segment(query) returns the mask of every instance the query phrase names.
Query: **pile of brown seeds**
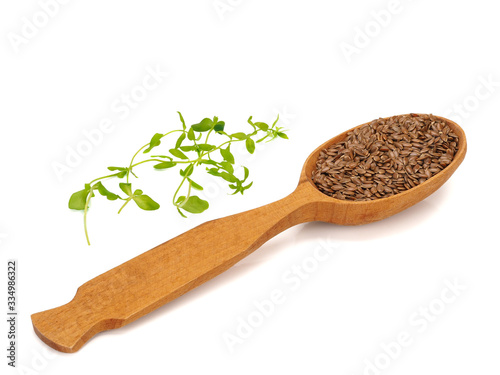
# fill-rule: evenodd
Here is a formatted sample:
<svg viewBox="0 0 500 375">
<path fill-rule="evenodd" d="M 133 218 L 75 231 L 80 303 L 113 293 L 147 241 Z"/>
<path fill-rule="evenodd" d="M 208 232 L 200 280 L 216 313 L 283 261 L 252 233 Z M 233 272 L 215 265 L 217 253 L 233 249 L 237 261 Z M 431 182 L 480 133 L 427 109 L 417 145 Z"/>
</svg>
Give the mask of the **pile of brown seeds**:
<svg viewBox="0 0 500 375">
<path fill-rule="evenodd" d="M 316 169 L 312 173 L 312 179 L 321 192 L 338 199 L 360 201 L 377 199 L 392 196 L 422 183 L 450 164 L 458 148 L 458 137 L 445 122 L 432 115 L 424 115 L 410 114 L 375 120 L 350 132 L 344 140 L 321 151 L 316 164 Z"/>
</svg>

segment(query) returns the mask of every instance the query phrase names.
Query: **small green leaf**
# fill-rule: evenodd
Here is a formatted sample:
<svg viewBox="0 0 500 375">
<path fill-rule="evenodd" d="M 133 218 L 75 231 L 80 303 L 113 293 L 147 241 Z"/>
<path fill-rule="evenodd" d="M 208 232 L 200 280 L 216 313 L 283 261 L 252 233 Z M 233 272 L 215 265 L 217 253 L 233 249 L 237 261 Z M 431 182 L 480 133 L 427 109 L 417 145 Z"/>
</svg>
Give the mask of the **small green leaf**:
<svg viewBox="0 0 500 375">
<path fill-rule="evenodd" d="M 176 143 L 175 148 L 179 148 L 186 137 L 186 133 L 182 133 L 180 137 L 178 138 Z"/>
<path fill-rule="evenodd" d="M 186 128 L 186 125 L 182 115 L 179 111 L 176 112 L 179 114 L 180 120 L 182 124 L 183 130 L 187 129 Z"/>
<path fill-rule="evenodd" d="M 217 122 L 213 129 L 214 129 L 214 131 L 218 133 L 223 132 L 225 126 L 225 122 L 224 121 L 221 121 Z"/>
<path fill-rule="evenodd" d="M 90 192 L 90 185 L 86 184 L 84 189 L 79 191 L 72 194 L 69 201 L 68 206 L 70 209 L 79 210 L 84 210 L 87 199 Z"/>
<path fill-rule="evenodd" d="M 197 149 L 197 147 L 192 145 L 193 146 L 182 146 L 179 148 L 183 151 L 187 151 L 185 152 L 192 151 L 193 151 Z"/>
<path fill-rule="evenodd" d="M 222 155 L 223 159 L 227 161 L 232 164 L 235 162 L 234 157 L 230 151 L 230 145 L 227 145 L 229 146 L 225 149 L 220 149 L 221 157 Z"/>
<path fill-rule="evenodd" d="M 277 135 L 282 138 L 285 139 L 289 139 L 287 135 L 283 132 L 277 132 Z"/>
<path fill-rule="evenodd" d="M 263 141 L 271 135 L 267 134 L 265 136 L 258 140 L 257 141 L 256 143 L 259 143 Z"/>
<path fill-rule="evenodd" d="M 259 128 L 259 129 L 263 131 L 267 131 L 269 129 L 269 125 L 265 124 L 267 123 L 260 122 L 257 122 L 253 124 Z"/>
<path fill-rule="evenodd" d="M 278 114 L 276 119 L 272 125 L 273 128 L 279 120 L 279 114 Z"/>
<path fill-rule="evenodd" d="M 129 196 L 133 196 L 132 195 L 131 183 L 120 183 L 119 186 L 122 191 Z"/>
<path fill-rule="evenodd" d="M 243 194 L 244 191 L 248 189 L 253 185 L 253 181 L 248 184 L 249 185 L 243 186 L 241 193 Z"/>
<path fill-rule="evenodd" d="M 192 125 L 191 127 L 194 131 L 201 132 L 205 132 L 211 130 L 214 125 L 212 120 L 208 118 L 204 118 L 200 123 Z"/>
<path fill-rule="evenodd" d="M 170 161 L 166 161 L 168 162 L 164 162 L 154 165 L 155 170 L 156 169 L 165 169 L 173 167 L 177 165 L 177 163 Z"/>
<path fill-rule="evenodd" d="M 132 198 L 139 208 L 143 209 L 144 210 L 157 210 L 160 206 L 159 204 L 152 199 L 147 195 L 142 195 L 142 191 L 141 190 L 141 194 L 137 195 Z"/>
<path fill-rule="evenodd" d="M 97 189 L 100 194 L 106 197 L 107 197 L 108 200 L 115 200 L 119 198 L 119 196 L 118 195 L 111 192 L 105 188 L 103 184 L 99 180 L 93 187 L 93 189 Z"/>
<path fill-rule="evenodd" d="M 220 162 L 221 167 L 228 172 L 232 174 L 233 172 L 234 174 L 234 169 L 231 163 L 230 163 L 226 161 L 221 161 L 223 162 Z"/>
<path fill-rule="evenodd" d="M 143 191 L 140 189 L 136 189 L 133 194 L 134 196 L 138 196 L 143 194 Z"/>
<path fill-rule="evenodd" d="M 187 216 L 183 213 L 181 211 L 177 206 L 177 210 L 180 215 L 185 218 L 187 218 Z"/>
<path fill-rule="evenodd" d="M 215 176 L 220 176 L 220 174 L 217 168 L 207 168 L 207 173 Z"/>
<path fill-rule="evenodd" d="M 109 166 L 111 167 L 106 168 L 111 171 L 121 171 L 115 175 L 119 178 L 123 178 L 127 173 L 128 172 L 128 168 L 120 167 Z"/>
<path fill-rule="evenodd" d="M 216 148 L 214 145 L 206 144 L 200 144 L 198 145 L 200 150 L 203 151 L 211 151 Z"/>
<path fill-rule="evenodd" d="M 197 196 L 190 196 L 187 200 L 186 202 L 182 202 L 185 200 L 185 197 L 179 197 L 182 198 L 180 208 L 188 212 L 196 214 L 197 213 L 201 213 L 207 209 L 208 209 L 209 205 L 210 204 L 206 201 L 201 199 Z"/>
<path fill-rule="evenodd" d="M 159 146 L 161 143 L 161 139 L 163 136 L 164 135 L 160 133 L 156 133 L 152 138 L 150 142 L 149 147 L 143 151 L 143 153 L 147 153 L 149 152 L 155 147 Z"/>
<path fill-rule="evenodd" d="M 218 163 L 213 160 L 207 159 L 203 159 L 198 162 L 201 164 L 205 164 L 214 165 L 218 165 L 216 164 Z"/>
<path fill-rule="evenodd" d="M 247 179 L 249 175 L 249 171 L 247 167 L 243 166 L 244 170 L 244 178 L 242 182 L 246 181 L 246 179 Z"/>
<path fill-rule="evenodd" d="M 255 143 L 252 138 L 247 138 L 246 141 L 246 147 L 249 153 L 252 154 L 254 153 L 255 149 Z"/>
<path fill-rule="evenodd" d="M 233 139 L 234 138 L 241 140 L 247 139 L 247 135 L 245 133 L 239 132 L 238 133 L 234 133 L 230 135 Z"/>
<path fill-rule="evenodd" d="M 184 170 L 182 169 L 180 170 L 180 174 L 182 177 L 189 176 L 193 173 L 194 169 L 193 164 L 189 164 Z"/>
<path fill-rule="evenodd" d="M 187 178 L 189 182 L 190 182 L 192 187 L 197 190 L 203 190 L 203 187 L 195 182 L 189 178 Z"/>
<path fill-rule="evenodd" d="M 177 149 L 170 149 L 169 152 L 176 157 L 177 157 L 181 159 L 188 159 L 188 157 L 181 151 Z"/>
<path fill-rule="evenodd" d="M 221 177 L 225 180 L 229 182 L 233 182 L 233 183 L 238 181 L 238 179 L 232 174 L 222 171 L 224 172 L 220 172 L 219 175 Z"/>
<path fill-rule="evenodd" d="M 122 171 L 127 171 L 128 169 L 129 168 L 119 167 L 109 166 L 111 167 L 106 168 L 111 171 L 117 171 L 115 170 Z"/>
<path fill-rule="evenodd" d="M 187 139 L 192 141 L 196 139 L 194 131 L 191 127 L 188 131 L 187 137 L 189 138 Z"/>
</svg>

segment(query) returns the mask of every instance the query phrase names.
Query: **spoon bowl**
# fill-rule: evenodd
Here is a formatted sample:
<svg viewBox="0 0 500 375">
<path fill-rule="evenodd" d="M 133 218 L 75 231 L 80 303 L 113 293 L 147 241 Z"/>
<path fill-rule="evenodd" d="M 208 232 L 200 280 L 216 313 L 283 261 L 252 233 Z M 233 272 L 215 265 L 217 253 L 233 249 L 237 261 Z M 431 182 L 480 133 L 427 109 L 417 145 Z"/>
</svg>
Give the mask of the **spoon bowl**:
<svg viewBox="0 0 500 375">
<path fill-rule="evenodd" d="M 298 185 L 294 192 L 279 201 L 245 212 L 207 222 L 156 247 L 96 277 L 79 287 L 73 300 L 62 306 L 33 314 L 32 319 L 34 330 L 41 340 L 54 349 L 69 353 L 76 352 L 97 333 L 106 330 L 119 328 L 130 323 L 218 275 L 257 249 L 269 239 L 290 227 L 304 222 L 319 221 L 342 225 L 359 225 L 381 220 L 397 213 L 423 200 L 445 183 L 464 159 L 466 151 L 466 139 L 463 131 L 455 122 L 436 116 L 444 121 L 459 138 L 458 151 L 448 166 L 421 184 L 392 196 L 368 201 L 349 201 L 333 198 L 322 193 L 311 179 L 320 151 L 343 140 L 352 129 L 336 136 L 315 149 L 304 163 Z"/>
<path fill-rule="evenodd" d="M 316 201 L 319 206 L 316 209 L 315 221 L 322 221 L 340 225 L 361 225 L 384 219 L 402 211 L 424 199 L 442 186 L 451 176 L 462 162 L 466 154 L 467 145 L 465 133 L 458 124 L 446 118 L 434 116 L 438 119 L 444 121 L 459 138 L 458 149 L 451 163 L 442 170 L 424 182 L 410 189 L 389 197 L 367 201 L 355 201 L 341 200 L 330 197 L 318 190 L 311 178 L 312 173 L 316 166 L 316 162 L 321 151 L 345 139 L 348 133 L 369 123 L 357 126 L 338 135 L 324 143 L 311 153 L 305 162 L 301 173 L 299 185 L 303 185 L 312 201 Z"/>
</svg>

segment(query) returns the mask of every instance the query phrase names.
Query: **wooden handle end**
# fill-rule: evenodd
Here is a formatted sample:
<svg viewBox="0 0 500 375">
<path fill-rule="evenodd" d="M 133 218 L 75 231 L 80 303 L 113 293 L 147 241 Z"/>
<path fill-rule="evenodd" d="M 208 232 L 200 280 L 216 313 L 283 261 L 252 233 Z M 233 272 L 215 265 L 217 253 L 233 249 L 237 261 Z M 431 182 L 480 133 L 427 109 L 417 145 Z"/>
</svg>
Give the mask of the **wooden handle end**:
<svg viewBox="0 0 500 375">
<path fill-rule="evenodd" d="M 68 353 L 73 353 L 77 351 L 97 333 L 107 330 L 121 327 L 125 324 L 122 319 L 104 318 L 91 309 L 81 303 L 77 293 L 74 299 L 66 305 L 33 314 L 31 317 L 34 330 L 38 337 L 49 346 L 58 351 Z"/>
</svg>

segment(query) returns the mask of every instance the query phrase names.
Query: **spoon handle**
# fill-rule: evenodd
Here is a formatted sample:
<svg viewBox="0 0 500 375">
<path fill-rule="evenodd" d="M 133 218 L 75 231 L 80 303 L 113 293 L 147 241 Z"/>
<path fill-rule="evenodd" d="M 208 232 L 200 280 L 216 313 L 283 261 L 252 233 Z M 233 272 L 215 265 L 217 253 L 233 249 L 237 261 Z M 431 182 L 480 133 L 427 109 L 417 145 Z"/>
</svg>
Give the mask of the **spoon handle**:
<svg viewBox="0 0 500 375">
<path fill-rule="evenodd" d="M 57 350 L 70 353 L 78 351 L 91 337 L 102 331 L 121 327 L 156 309 L 223 272 L 258 248 L 273 236 L 294 225 L 313 220 L 307 197 L 297 189 L 294 193 L 276 202 L 249 211 L 207 222 L 156 247 L 98 276 L 82 285 L 71 302 L 53 309 L 33 314 L 32 319 L 35 332 L 46 344 Z"/>
</svg>

